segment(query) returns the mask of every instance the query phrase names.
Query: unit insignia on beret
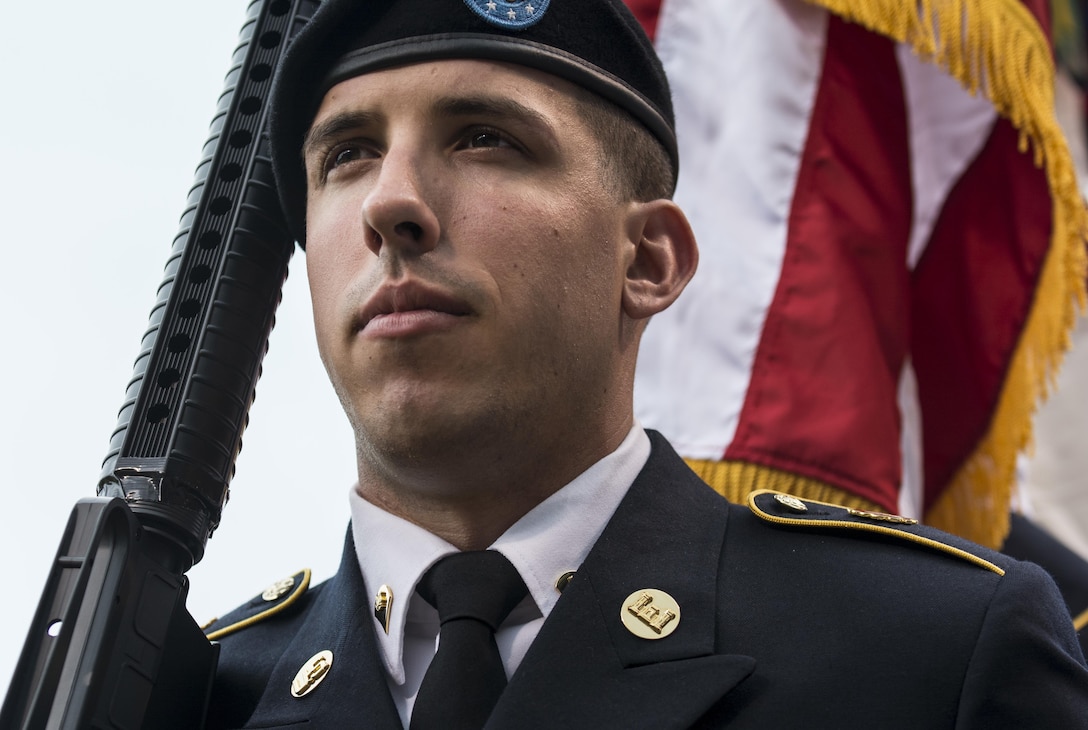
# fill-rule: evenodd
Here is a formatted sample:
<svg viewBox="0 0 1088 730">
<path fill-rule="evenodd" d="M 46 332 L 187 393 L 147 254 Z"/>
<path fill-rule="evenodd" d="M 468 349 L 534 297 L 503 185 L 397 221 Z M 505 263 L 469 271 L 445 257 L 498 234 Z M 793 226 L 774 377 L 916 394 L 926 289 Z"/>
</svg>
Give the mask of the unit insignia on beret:
<svg viewBox="0 0 1088 730">
<path fill-rule="evenodd" d="M 500 27 L 513 30 L 518 30 L 530 27 L 541 19 L 546 11 L 550 0 L 465 0 L 466 5 L 482 18 L 488 22 Z"/>
</svg>

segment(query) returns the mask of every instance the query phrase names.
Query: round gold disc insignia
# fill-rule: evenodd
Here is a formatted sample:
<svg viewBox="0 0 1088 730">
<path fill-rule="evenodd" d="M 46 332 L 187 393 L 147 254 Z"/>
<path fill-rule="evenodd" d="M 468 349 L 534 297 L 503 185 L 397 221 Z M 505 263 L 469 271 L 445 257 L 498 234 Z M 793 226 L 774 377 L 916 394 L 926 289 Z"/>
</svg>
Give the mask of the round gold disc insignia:
<svg viewBox="0 0 1088 730">
<path fill-rule="evenodd" d="M 673 597 L 660 589 L 641 589 L 632 593 L 624 600 L 620 610 L 620 617 L 623 624 L 632 634 L 641 638 L 654 640 L 663 638 L 675 631 L 680 621 L 680 607 Z"/>
<path fill-rule="evenodd" d="M 308 694 L 322 682 L 330 670 L 333 660 L 333 655 L 331 651 L 325 650 L 316 654 L 304 663 L 293 679 L 291 686 L 291 693 L 293 697 L 300 698 Z"/>
</svg>

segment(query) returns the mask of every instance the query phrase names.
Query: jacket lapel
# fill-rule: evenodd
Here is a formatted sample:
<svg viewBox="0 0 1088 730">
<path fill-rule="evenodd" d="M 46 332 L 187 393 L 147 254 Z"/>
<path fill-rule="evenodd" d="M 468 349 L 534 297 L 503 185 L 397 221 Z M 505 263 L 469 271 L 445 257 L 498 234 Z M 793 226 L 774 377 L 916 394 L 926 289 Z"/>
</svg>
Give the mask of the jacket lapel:
<svg viewBox="0 0 1088 730">
<path fill-rule="evenodd" d="M 257 728 L 286 728 L 307 724 L 311 727 L 396 728 L 401 726 L 399 716 L 390 695 L 375 636 L 372 609 L 356 559 L 353 541 L 349 530 L 340 567 L 336 576 L 323 587 L 305 621 L 276 665 L 261 700 L 246 726 Z M 314 655 L 327 649 L 333 653 L 331 668 L 311 692 L 300 698 L 291 696 L 291 686 L 296 674 Z"/>
<path fill-rule="evenodd" d="M 660 436 L 651 433 L 653 448 L 650 459 L 544 625 L 499 702 L 487 728 L 536 727 L 590 728 L 631 726 L 667 728 L 688 727 L 755 669 L 754 658 L 718 653 L 715 641 L 719 570 L 728 512 L 727 504 L 696 478 Z M 681 606 L 674 633 L 651 641 L 634 636 L 620 619 L 632 593 L 648 588 L 666 592 Z"/>
</svg>

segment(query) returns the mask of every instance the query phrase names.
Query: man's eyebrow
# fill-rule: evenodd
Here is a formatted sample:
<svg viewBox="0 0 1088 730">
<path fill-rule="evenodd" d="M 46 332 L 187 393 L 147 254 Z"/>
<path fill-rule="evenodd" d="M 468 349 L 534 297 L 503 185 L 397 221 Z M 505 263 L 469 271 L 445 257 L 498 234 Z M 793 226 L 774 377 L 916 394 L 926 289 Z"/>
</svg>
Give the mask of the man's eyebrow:
<svg viewBox="0 0 1088 730">
<path fill-rule="evenodd" d="M 477 116 L 501 121 L 505 119 L 523 122 L 539 128 L 554 138 L 555 130 L 551 121 L 543 114 L 510 98 L 496 96 L 480 95 L 478 96 L 451 96 L 438 99 L 433 106 L 433 112 L 436 117 L 448 116 L 455 117 Z"/>
<path fill-rule="evenodd" d="M 512 99 L 504 97 L 482 95 L 478 96 L 453 96 L 438 98 L 431 107 L 431 113 L 435 118 L 476 116 L 496 120 L 516 120 L 539 129 L 554 140 L 556 136 L 554 127 L 547 117 L 539 112 Z M 304 159 L 315 149 L 329 145 L 329 140 L 337 140 L 347 132 L 373 125 L 382 115 L 371 111 L 355 110 L 337 113 L 310 128 L 303 142 L 302 155 Z"/>
<path fill-rule="evenodd" d="M 310 128 L 303 142 L 302 149 L 302 155 L 304 159 L 308 156 L 313 149 L 326 146 L 330 140 L 339 139 L 344 133 L 371 125 L 379 118 L 378 114 L 367 111 L 345 111 L 334 115 Z"/>
</svg>

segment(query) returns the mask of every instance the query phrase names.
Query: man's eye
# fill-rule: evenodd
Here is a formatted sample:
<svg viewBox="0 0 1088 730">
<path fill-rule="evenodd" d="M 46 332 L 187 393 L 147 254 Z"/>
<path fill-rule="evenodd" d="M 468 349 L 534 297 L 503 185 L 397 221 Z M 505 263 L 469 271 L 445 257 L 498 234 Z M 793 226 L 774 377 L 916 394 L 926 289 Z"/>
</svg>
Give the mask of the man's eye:
<svg viewBox="0 0 1088 730">
<path fill-rule="evenodd" d="M 330 155 L 328 160 L 327 169 L 333 169 L 361 158 L 361 150 L 357 147 L 346 147 L 335 151 Z"/>
<path fill-rule="evenodd" d="M 493 130 L 478 130 L 472 132 L 466 137 L 465 146 L 469 148 L 488 148 L 511 147 L 511 142 L 502 134 Z"/>
<path fill-rule="evenodd" d="M 371 160 L 380 154 L 373 144 L 363 141 L 359 142 L 346 142 L 332 148 L 325 157 L 324 172 L 327 174 L 339 168 L 361 160 Z"/>
</svg>

